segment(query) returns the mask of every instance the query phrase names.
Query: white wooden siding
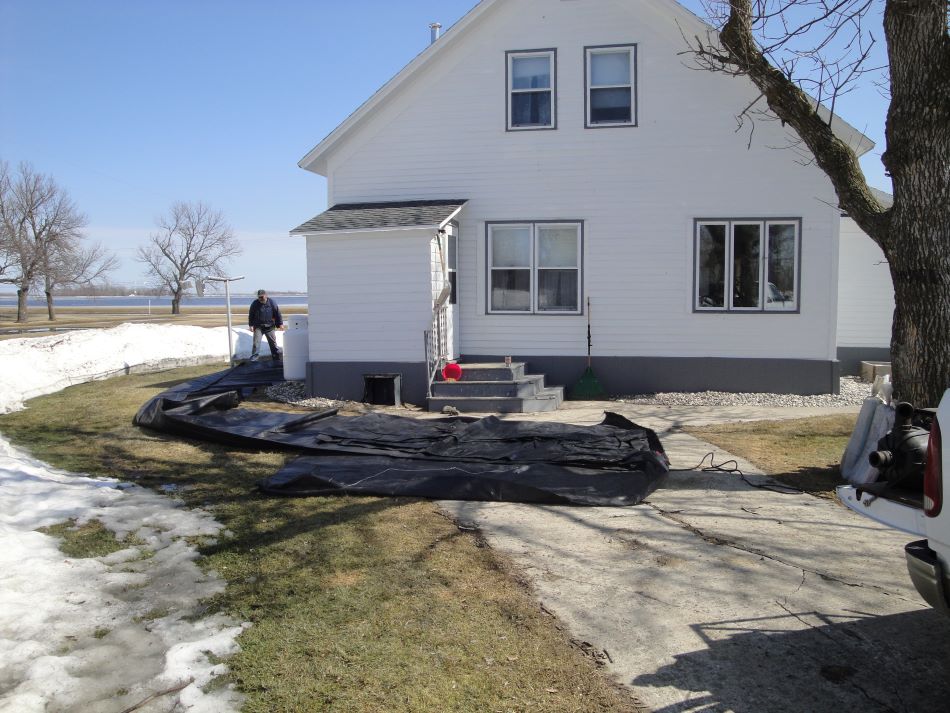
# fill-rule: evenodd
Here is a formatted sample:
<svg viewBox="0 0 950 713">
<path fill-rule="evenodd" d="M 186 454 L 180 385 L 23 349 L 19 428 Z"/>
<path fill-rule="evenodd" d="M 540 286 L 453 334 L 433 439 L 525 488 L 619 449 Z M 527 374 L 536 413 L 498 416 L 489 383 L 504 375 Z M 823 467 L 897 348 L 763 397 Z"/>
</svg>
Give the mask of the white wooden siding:
<svg viewBox="0 0 950 713">
<path fill-rule="evenodd" d="M 838 345 L 846 347 L 889 347 L 894 306 L 894 293 L 888 266 L 880 247 L 863 232 L 851 218 L 843 218 L 841 226 L 838 294 Z"/>
<path fill-rule="evenodd" d="M 368 233 L 342 233 L 330 236 L 311 236 L 307 238 L 308 282 L 310 314 L 308 323 L 310 361 L 424 361 L 423 332 L 428 329 L 432 311 L 430 246 L 432 230 L 394 230 Z"/>
<path fill-rule="evenodd" d="M 592 298 L 594 355 L 835 358 L 839 214 L 831 185 L 816 166 L 804 165 L 779 122 L 758 122 L 750 143 L 749 127 L 737 132 L 735 115 L 756 96 L 747 81 L 685 68 L 681 30 L 673 16 L 660 10 L 666 3 L 642 2 L 521 0 L 499 3 L 327 156 L 331 202 L 461 197 L 471 200 L 459 216 L 459 326 L 462 354 L 583 355 L 586 351 L 586 316 L 486 315 L 485 221 L 555 219 L 584 220 L 584 295 Z M 802 218 L 801 314 L 696 314 L 692 312 L 694 218 Z M 637 43 L 637 127 L 584 129 L 584 46 Z M 505 132 L 505 51 L 557 47 L 557 130 Z M 311 288 L 311 311 L 325 310 Z M 364 247 L 367 262 L 384 260 Z"/>
</svg>

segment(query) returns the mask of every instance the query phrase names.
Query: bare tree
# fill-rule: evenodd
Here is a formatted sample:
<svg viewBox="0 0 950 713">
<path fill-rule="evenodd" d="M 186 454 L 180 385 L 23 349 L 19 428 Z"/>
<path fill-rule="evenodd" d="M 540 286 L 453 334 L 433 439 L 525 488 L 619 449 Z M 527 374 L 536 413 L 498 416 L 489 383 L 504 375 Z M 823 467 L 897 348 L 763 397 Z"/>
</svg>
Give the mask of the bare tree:
<svg viewBox="0 0 950 713">
<path fill-rule="evenodd" d="M 192 203 L 177 202 L 171 207 L 169 215 L 159 218 L 157 224 L 160 230 L 150 236 L 148 244 L 139 248 L 138 260 L 147 266 L 148 274 L 172 293 L 172 314 L 179 314 L 181 300 L 188 283 L 192 281 L 202 280 L 209 274 L 219 274 L 230 258 L 239 254 L 241 250 L 221 212 L 213 210 L 202 202 Z"/>
<path fill-rule="evenodd" d="M 49 176 L 36 172 L 28 163 L 20 164 L 17 176 L 13 175 L 5 162 L 0 162 L 0 237 L 2 244 L 0 261 L 3 265 L 0 282 L 16 285 L 18 298 L 17 322 L 28 322 L 28 294 L 43 275 L 43 270 L 51 254 L 58 250 L 73 250 L 82 238 L 82 229 L 87 223 L 86 217 L 80 213 L 65 191 Z"/>
<path fill-rule="evenodd" d="M 42 273 L 49 320 L 55 320 L 54 293 L 58 288 L 70 286 L 88 286 L 103 280 L 107 274 L 117 268 L 119 263 L 115 256 L 98 243 L 86 246 L 74 243 L 56 243 L 44 256 Z"/>
<path fill-rule="evenodd" d="M 689 39 L 690 50 L 701 68 L 750 78 L 771 115 L 792 127 L 816 163 L 830 177 L 841 206 L 882 249 L 890 268 L 896 303 L 890 344 L 896 395 L 920 405 L 935 405 L 950 382 L 950 36 L 948 32 L 949 0 L 704 0 L 708 15 L 718 31 Z M 886 148 L 882 160 L 893 181 L 894 203 L 886 209 L 873 195 L 860 168 L 857 155 L 831 128 L 831 115 L 816 103 L 817 99 L 833 112 L 837 99 L 878 70 L 868 61 L 875 39 L 871 16 L 882 8 L 888 64 L 880 82 L 890 98 L 886 127 Z M 740 112 L 740 122 L 752 117 L 751 106 Z"/>
</svg>

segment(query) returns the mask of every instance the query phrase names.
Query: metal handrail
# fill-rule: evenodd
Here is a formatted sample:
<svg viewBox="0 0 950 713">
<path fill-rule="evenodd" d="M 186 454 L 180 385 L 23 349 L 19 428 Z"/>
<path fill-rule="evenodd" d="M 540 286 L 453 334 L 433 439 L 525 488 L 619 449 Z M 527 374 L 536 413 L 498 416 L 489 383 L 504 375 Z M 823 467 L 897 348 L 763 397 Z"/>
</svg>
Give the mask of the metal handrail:
<svg viewBox="0 0 950 713">
<path fill-rule="evenodd" d="M 438 373 L 448 360 L 448 317 L 450 288 L 446 287 L 435 302 L 430 329 L 424 332 L 425 349 L 427 368 L 427 396 L 431 398 L 432 394 L 432 385 Z"/>
</svg>

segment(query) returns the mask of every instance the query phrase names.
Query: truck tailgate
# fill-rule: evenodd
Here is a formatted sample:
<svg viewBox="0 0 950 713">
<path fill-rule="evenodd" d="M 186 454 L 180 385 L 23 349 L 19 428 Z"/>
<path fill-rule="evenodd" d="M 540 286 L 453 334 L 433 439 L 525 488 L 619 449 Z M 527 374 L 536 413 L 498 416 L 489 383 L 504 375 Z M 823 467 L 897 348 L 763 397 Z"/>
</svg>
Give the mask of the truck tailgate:
<svg viewBox="0 0 950 713">
<path fill-rule="evenodd" d="M 926 536 L 925 516 L 922 509 L 874 495 L 867 492 L 861 492 L 860 500 L 858 496 L 861 487 L 849 485 L 837 486 L 837 494 L 841 502 L 851 509 L 858 513 L 871 518 L 887 526 L 918 536 Z"/>
</svg>

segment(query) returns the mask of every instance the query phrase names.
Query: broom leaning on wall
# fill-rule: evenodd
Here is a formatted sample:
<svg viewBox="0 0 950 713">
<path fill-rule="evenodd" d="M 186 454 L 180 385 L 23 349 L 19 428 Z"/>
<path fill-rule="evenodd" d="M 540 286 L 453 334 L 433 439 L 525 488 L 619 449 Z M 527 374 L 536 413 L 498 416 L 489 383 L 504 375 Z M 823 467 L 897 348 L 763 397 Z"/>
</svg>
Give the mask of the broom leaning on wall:
<svg viewBox="0 0 950 713">
<path fill-rule="evenodd" d="M 585 372 L 575 384 L 568 389 L 568 398 L 572 400 L 591 400 L 603 398 L 606 393 L 594 374 L 591 364 L 592 335 L 591 330 L 591 302 L 588 296 L 587 301 L 587 366 Z"/>
</svg>

